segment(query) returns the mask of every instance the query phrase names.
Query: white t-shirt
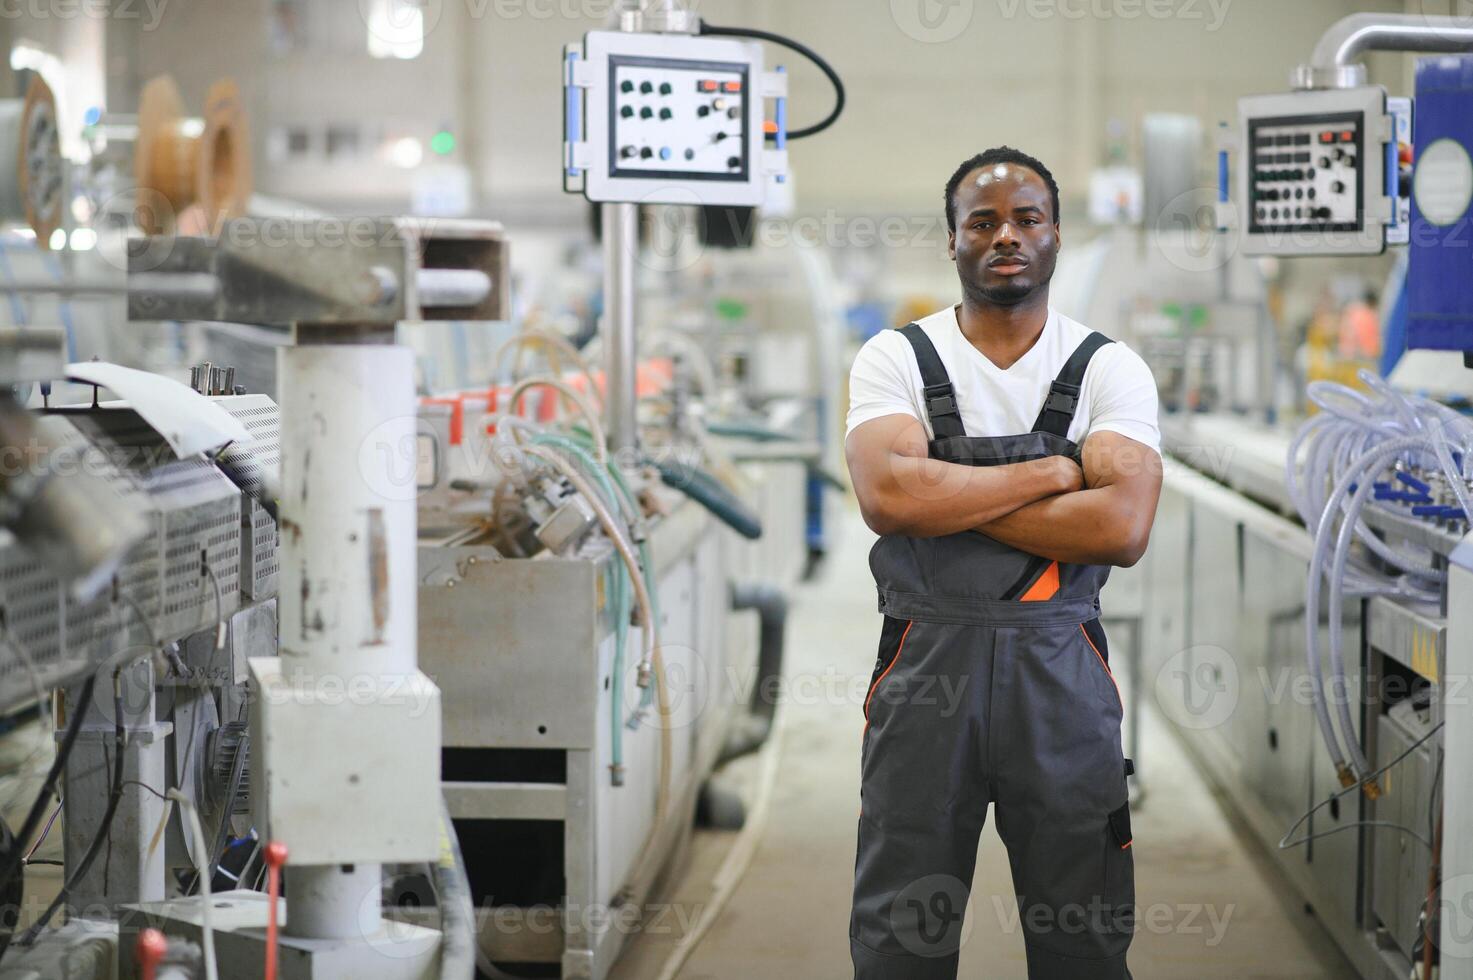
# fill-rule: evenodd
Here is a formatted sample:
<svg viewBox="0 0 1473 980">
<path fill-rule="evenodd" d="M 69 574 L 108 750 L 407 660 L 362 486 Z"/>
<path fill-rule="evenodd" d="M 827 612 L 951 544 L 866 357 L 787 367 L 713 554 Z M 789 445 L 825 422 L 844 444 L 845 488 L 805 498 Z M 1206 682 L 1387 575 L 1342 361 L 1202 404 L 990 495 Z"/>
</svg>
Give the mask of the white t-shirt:
<svg viewBox="0 0 1473 980">
<path fill-rule="evenodd" d="M 917 322 L 932 342 L 952 382 L 967 436 L 998 436 L 1031 432 L 1051 384 L 1075 349 L 1090 335 L 1090 329 L 1052 309 L 1037 343 L 1005 371 L 972 346 L 961 332 L 954 307 L 948 307 Z M 1068 438 L 1079 444 L 1091 432 L 1112 431 L 1160 451 L 1156 382 L 1143 358 L 1118 340 L 1097 350 L 1088 365 Z M 851 370 L 847 431 L 851 433 L 861 424 L 886 415 L 907 414 L 921 420 L 930 436 L 932 428 L 923 407 L 922 380 L 912 344 L 897 330 L 885 330 L 870 339 L 859 352 Z"/>
</svg>

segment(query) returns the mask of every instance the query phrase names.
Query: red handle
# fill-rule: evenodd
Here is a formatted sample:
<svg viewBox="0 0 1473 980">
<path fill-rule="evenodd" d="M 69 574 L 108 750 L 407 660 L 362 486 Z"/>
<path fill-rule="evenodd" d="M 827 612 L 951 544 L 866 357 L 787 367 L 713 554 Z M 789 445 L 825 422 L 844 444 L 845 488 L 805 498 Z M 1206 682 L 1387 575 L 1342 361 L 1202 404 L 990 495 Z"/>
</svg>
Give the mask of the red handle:
<svg viewBox="0 0 1473 980">
<path fill-rule="evenodd" d="M 264 859 L 268 867 L 268 918 L 267 941 L 265 964 L 265 980 L 277 980 L 278 933 L 278 906 L 281 888 L 281 868 L 287 863 L 288 851 L 286 845 L 279 841 L 271 841 L 266 844 L 263 850 Z"/>
<path fill-rule="evenodd" d="M 157 971 L 168 949 L 167 941 L 163 933 L 156 929 L 146 928 L 139 933 L 135 949 L 135 955 L 140 971 L 141 980 L 156 980 Z"/>
</svg>

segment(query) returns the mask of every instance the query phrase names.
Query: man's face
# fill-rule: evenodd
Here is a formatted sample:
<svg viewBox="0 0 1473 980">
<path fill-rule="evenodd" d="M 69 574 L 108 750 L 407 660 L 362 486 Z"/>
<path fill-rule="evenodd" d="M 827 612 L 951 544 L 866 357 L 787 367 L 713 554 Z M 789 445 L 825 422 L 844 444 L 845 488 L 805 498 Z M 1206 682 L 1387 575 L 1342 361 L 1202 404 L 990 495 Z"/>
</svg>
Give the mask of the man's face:
<svg viewBox="0 0 1473 980">
<path fill-rule="evenodd" d="M 1016 305 L 1046 288 L 1054 272 L 1059 244 L 1059 231 L 1047 185 L 1033 169 L 1016 164 L 1002 163 L 976 169 L 963 178 L 952 201 L 956 227 L 949 237 L 949 255 L 955 262 L 965 291 L 993 304 L 1004 306 Z"/>
</svg>

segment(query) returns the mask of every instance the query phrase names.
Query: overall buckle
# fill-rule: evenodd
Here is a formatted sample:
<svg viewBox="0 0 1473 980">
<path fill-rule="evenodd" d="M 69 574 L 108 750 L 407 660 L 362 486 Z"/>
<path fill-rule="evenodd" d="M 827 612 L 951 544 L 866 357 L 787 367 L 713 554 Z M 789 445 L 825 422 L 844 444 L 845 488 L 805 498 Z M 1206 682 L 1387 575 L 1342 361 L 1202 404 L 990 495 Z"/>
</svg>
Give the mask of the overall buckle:
<svg viewBox="0 0 1473 980">
<path fill-rule="evenodd" d="M 924 393 L 927 412 L 930 417 L 958 415 L 957 403 L 955 398 L 953 384 L 947 383 L 925 387 Z"/>
<path fill-rule="evenodd" d="M 1044 411 L 1065 414 L 1072 414 L 1077 404 L 1080 391 L 1080 386 L 1059 382 L 1051 383 L 1050 391 L 1044 405 Z"/>
</svg>

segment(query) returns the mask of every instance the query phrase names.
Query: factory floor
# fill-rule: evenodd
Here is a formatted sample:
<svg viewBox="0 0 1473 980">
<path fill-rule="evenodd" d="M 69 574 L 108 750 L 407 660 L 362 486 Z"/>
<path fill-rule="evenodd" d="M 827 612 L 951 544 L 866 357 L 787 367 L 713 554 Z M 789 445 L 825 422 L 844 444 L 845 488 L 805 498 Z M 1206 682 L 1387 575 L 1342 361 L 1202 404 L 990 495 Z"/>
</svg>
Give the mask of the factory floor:
<svg viewBox="0 0 1473 980">
<path fill-rule="evenodd" d="M 678 975 L 679 980 L 836 980 L 851 977 L 847 932 L 855 851 L 862 699 L 873 666 L 880 622 L 865 554 L 874 538 L 851 507 L 833 533 L 834 549 L 815 580 L 797 588 L 789 621 L 786 673 L 790 681 L 769 816 L 753 860 L 729 903 Z M 1235 826 L 1148 702 L 1140 750 L 1145 797 L 1133 814 L 1139 919 L 1129 963 L 1135 980 L 1343 980 L 1356 976 L 1328 936 L 1258 849 Z M 612 980 L 654 980 L 688 925 L 698 920 L 711 900 L 713 878 L 737 840 L 735 831 L 697 830 L 678 878 L 666 892 L 670 902 L 628 946 Z M 1025 980 L 1026 970 L 1004 849 L 990 824 L 983 834 L 960 976 L 993 980 Z M 722 777 L 748 794 L 759 781 L 763 758 L 735 762 Z"/>
</svg>

